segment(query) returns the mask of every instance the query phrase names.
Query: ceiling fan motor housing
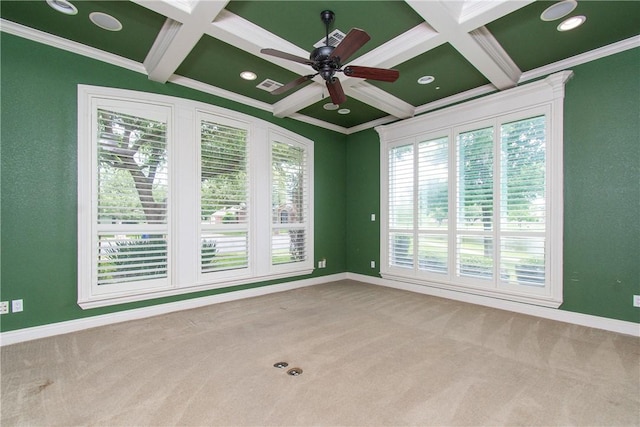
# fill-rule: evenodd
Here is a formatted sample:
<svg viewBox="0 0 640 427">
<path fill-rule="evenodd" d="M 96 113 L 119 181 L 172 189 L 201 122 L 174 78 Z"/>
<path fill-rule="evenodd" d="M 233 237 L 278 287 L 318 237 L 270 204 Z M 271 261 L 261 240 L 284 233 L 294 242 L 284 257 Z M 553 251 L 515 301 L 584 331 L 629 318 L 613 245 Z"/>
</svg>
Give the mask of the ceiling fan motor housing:
<svg viewBox="0 0 640 427">
<path fill-rule="evenodd" d="M 313 50 L 310 56 L 310 60 L 313 61 L 312 68 L 320 74 L 324 80 L 330 80 L 338 69 L 340 68 L 340 64 L 336 60 L 336 58 L 332 58 L 331 55 L 334 49 L 334 46 L 322 46 Z"/>
</svg>

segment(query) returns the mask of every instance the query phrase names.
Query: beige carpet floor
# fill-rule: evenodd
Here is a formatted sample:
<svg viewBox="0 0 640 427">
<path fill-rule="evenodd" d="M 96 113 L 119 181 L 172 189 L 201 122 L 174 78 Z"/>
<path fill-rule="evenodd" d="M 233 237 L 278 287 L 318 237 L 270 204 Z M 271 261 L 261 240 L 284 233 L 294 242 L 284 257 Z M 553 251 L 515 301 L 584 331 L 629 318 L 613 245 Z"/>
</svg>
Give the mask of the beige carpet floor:
<svg viewBox="0 0 640 427">
<path fill-rule="evenodd" d="M 414 425 L 584 425 L 595 426 L 640 425 L 640 344 L 638 338 L 422 295 L 350 281 L 343 281 L 154 317 L 3 347 L 1 351 L 1 425 L 83 425 L 125 426 L 306 425 L 339 426 Z M 304 371 L 293 377 L 272 365 L 282 360 Z"/>
</svg>

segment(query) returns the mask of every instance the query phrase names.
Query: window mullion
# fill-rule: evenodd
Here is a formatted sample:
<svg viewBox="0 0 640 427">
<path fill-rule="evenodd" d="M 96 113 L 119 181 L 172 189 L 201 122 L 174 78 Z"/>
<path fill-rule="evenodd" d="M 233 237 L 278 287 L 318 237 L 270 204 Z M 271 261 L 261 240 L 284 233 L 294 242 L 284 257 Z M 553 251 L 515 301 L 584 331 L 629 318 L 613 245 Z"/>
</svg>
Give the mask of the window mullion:
<svg viewBox="0 0 640 427">
<path fill-rule="evenodd" d="M 500 212 L 502 201 L 502 190 L 501 163 L 502 159 L 501 150 L 501 141 L 500 124 L 497 119 L 494 124 L 493 141 L 494 156 L 493 157 L 493 246 L 493 285 L 496 289 L 500 281 L 501 249 L 500 251 L 501 243 L 500 235 L 501 229 Z"/>
<path fill-rule="evenodd" d="M 453 129 L 450 129 L 449 134 L 448 169 L 449 192 L 448 209 L 448 221 L 449 225 L 448 230 L 448 274 L 450 281 L 455 277 L 457 268 L 457 250 L 456 239 L 458 226 L 457 221 L 457 193 L 458 189 L 457 176 L 457 158 L 456 154 L 457 146 L 457 138 Z"/>
<path fill-rule="evenodd" d="M 419 235 L 419 179 L 420 175 L 419 166 L 419 159 L 420 157 L 417 137 L 413 143 L 413 149 L 414 153 L 413 162 L 413 222 L 412 226 L 413 240 L 413 270 L 418 271 Z"/>
</svg>

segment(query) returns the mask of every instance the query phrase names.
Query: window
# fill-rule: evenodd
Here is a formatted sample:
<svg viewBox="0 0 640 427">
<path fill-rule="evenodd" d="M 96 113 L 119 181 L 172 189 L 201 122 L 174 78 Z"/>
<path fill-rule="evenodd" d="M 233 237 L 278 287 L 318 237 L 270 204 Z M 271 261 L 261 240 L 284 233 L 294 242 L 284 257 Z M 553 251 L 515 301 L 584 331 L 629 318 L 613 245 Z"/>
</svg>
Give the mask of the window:
<svg viewBox="0 0 640 427">
<path fill-rule="evenodd" d="M 188 100 L 116 89 L 79 86 L 78 112 L 78 301 L 81 307 L 88 308 L 310 273 L 313 269 L 313 142 L 269 123 L 235 112 Z"/>
<path fill-rule="evenodd" d="M 483 99 L 397 124 L 376 128 L 381 136 L 382 214 L 381 274 L 388 278 L 524 302 L 558 307 L 562 300 L 562 89 L 570 73 L 559 73 L 544 81 L 503 92 Z"/>
<path fill-rule="evenodd" d="M 201 241 L 200 266 L 202 274 L 216 271 L 249 269 L 249 198 L 249 181 L 247 129 L 222 124 L 215 116 L 208 115 L 200 119 L 200 204 L 201 226 L 200 237 Z"/>
<path fill-rule="evenodd" d="M 273 265 L 303 262 L 307 260 L 306 243 L 308 232 L 306 219 L 309 212 L 308 202 L 309 196 L 306 182 L 308 181 L 307 150 L 290 142 L 273 141 L 271 148 L 272 186 L 272 228 L 271 261 Z"/>
</svg>

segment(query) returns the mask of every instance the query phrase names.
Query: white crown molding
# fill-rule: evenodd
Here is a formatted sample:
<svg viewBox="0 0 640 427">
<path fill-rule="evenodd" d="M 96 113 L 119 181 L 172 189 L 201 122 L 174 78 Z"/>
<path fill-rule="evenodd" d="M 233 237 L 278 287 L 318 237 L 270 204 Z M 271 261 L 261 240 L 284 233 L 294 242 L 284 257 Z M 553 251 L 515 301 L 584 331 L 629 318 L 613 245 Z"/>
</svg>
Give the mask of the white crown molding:
<svg viewBox="0 0 640 427">
<path fill-rule="evenodd" d="M 267 103 L 217 87 L 192 79 L 174 74 L 174 75 L 169 78 L 168 82 L 193 89 L 229 100 L 233 101 L 271 113 L 273 110 L 272 105 Z"/>
<path fill-rule="evenodd" d="M 395 122 L 401 120 L 396 117 L 392 116 L 387 116 L 375 120 L 348 128 L 346 134 L 348 135 L 379 126 Z"/>
<path fill-rule="evenodd" d="M 55 323 L 0 333 L 0 346 L 2 346 L 69 333 L 102 326 L 140 319 L 221 303 L 259 296 L 291 290 L 346 279 L 346 272 L 336 274 L 272 285 L 184 300 L 171 303 L 161 304 L 135 309 Z"/>
<path fill-rule="evenodd" d="M 144 65 L 135 61 L 53 35 L 8 21 L 0 18 L 0 31 L 56 48 L 136 72 L 142 74 L 147 75 Z M 273 105 L 207 84 L 174 74 L 168 81 L 172 83 L 240 103 L 244 105 L 273 113 Z M 304 122 L 323 128 L 341 133 L 347 134 L 346 128 L 298 114 L 292 119 Z"/>
<path fill-rule="evenodd" d="M 294 113 L 286 117 L 292 119 L 309 124 L 315 126 L 320 127 L 340 133 L 347 135 L 349 130 L 348 128 L 330 123 L 317 119 L 297 113 Z"/>
<path fill-rule="evenodd" d="M 416 115 L 424 114 L 424 113 L 446 107 L 455 104 L 464 102 L 474 98 L 489 94 L 498 91 L 491 83 L 486 85 L 482 86 L 444 98 L 428 103 L 416 108 Z"/>
<path fill-rule="evenodd" d="M 396 117 L 386 117 L 378 119 L 349 128 L 346 128 L 296 113 L 296 107 L 286 107 L 288 97 L 272 105 L 241 95 L 183 77 L 175 75 L 169 79 L 170 82 L 234 101 L 252 107 L 271 112 L 277 117 L 284 117 L 288 114 L 290 118 L 330 130 L 348 135 L 398 120 Z M 146 70 L 143 64 L 75 42 L 65 39 L 8 21 L 0 18 L 0 31 L 4 32 L 90 58 L 146 75 Z M 599 59 L 631 49 L 640 47 L 640 36 L 635 36 L 630 38 L 548 65 L 522 73 L 518 83 L 522 83 L 549 75 L 558 71 Z M 415 116 L 490 93 L 497 89 L 492 85 L 486 85 L 465 92 L 415 107 Z M 323 97 L 323 88 L 319 84 L 313 96 Z M 138 1 L 146 7 L 154 2 Z M 220 16 L 225 16 L 226 12 L 222 12 Z M 282 111 L 281 116 L 276 111 Z M 156 2 L 164 5 L 164 2 Z"/>
<path fill-rule="evenodd" d="M 94 59 L 146 75 L 146 71 L 143 65 L 135 61 L 91 47 L 69 40 L 2 19 L 0 17 L 0 31 L 27 39 L 36 42 L 47 45 L 79 55 Z"/>
<path fill-rule="evenodd" d="M 392 288 L 474 304 L 557 321 L 629 335 L 640 337 L 640 325 L 636 323 L 557 309 L 477 295 L 445 289 L 415 284 L 352 273 L 346 273 L 347 279 L 380 286 Z"/>
<path fill-rule="evenodd" d="M 525 72 L 520 77 L 518 84 L 544 77 L 557 72 L 631 49 L 640 47 L 640 36 L 635 36 L 567 59 Z M 416 107 L 415 112 L 416 116 L 457 103 L 461 103 L 477 97 L 483 96 L 498 91 L 493 85 L 488 84 L 483 86 L 426 104 Z M 347 134 L 353 133 L 372 128 L 385 123 L 379 123 L 379 119 L 370 122 L 364 123 L 352 128 L 347 128 Z M 391 118 L 387 123 L 394 121 Z"/>
<path fill-rule="evenodd" d="M 631 49 L 640 47 L 640 36 L 633 36 L 633 37 L 581 54 L 541 67 L 525 72 L 521 76 L 518 83 L 522 83 L 531 80 L 543 77 L 553 73 L 590 62 L 599 59 Z"/>
</svg>

